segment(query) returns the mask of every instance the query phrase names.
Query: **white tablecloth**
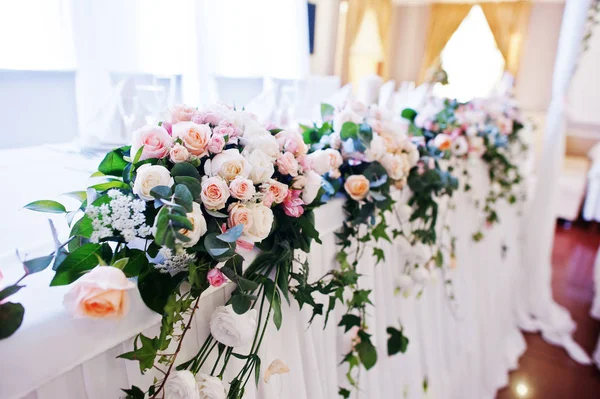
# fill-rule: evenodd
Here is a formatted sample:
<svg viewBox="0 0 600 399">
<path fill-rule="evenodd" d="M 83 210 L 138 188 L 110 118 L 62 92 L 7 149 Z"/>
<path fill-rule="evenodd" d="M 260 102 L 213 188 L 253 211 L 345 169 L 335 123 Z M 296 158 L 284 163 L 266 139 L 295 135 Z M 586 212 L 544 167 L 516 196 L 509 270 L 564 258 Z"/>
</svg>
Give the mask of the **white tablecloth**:
<svg viewBox="0 0 600 399">
<path fill-rule="evenodd" d="M 386 261 L 378 266 L 367 253 L 360 264 L 361 288 L 372 288 L 375 307 L 369 309 L 369 326 L 379 352 L 378 364 L 371 370 L 360 374 L 361 391 L 353 394 L 355 398 L 407 398 L 478 399 L 493 398 L 497 389 L 507 384 L 507 371 L 515 367 L 525 345 L 514 316 L 515 281 L 520 277 L 520 220 L 516 207 L 499 205 L 501 224 L 485 231 L 483 242 L 474 243 L 470 237 L 480 224 L 479 213 L 473 206 L 472 195 L 483 195 L 487 187 L 486 166 L 476 163 L 470 167 L 473 183 L 480 191 L 468 194 L 460 191 L 455 194 L 456 211 L 451 214 L 451 226 L 457 238 L 457 269 L 451 273 L 456 299 L 455 306 L 448 301 L 442 275 L 426 287 L 421 298 L 394 296 L 395 281 L 404 255 L 391 245 L 385 245 Z M 149 334 L 157 334 L 159 317 L 148 310 L 134 292 L 131 314 L 124 320 L 116 322 L 71 319 L 60 305 L 65 287 L 47 288 L 51 275 L 49 271 L 26 279 L 28 287 L 13 298 L 23 302 L 26 308 L 25 323 L 14 336 L 0 342 L 0 399 L 105 399 L 121 397 L 120 389 L 134 384 L 146 388 L 152 375 L 140 376 L 137 362 L 115 358 L 132 347 L 132 337 L 142 330 Z M 337 366 L 349 348 L 348 339 L 336 325 L 341 313 L 340 307 L 325 330 L 319 317 L 308 329 L 309 309 L 300 310 L 294 305 L 284 310 L 282 330 L 269 327 L 261 352 L 264 367 L 277 357 L 289 365 L 290 373 L 273 377 L 269 384 L 260 383 L 257 392 L 251 383 L 247 398 L 331 399 L 337 397 L 338 384 L 345 384 L 345 370 Z M 4 198 L 3 211 L 10 212 L 1 227 L 2 238 L 0 264 L 8 280 L 19 274 L 18 264 L 10 252 L 16 247 L 42 253 L 51 246 L 49 233 L 42 215 L 15 210 L 30 200 L 56 197 L 60 192 L 81 189 L 98 159 L 86 160 L 76 155 L 38 148 L 0 154 L 0 171 L 11 181 L 11 198 Z M 316 218 L 323 245 L 314 245 L 309 257 L 314 278 L 337 266 L 334 257 L 336 250 L 334 232 L 344 219 L 340 199 L 318 208 Z M 206 293 L 180 356 L 183 361 L 196 353 L 208 333 L 208 319 L 213 308 L 225 302 L 230 287 Z M 387 325 L 403 326 L 410 341 L 407 353 L 390 357 L 386 355 Z M 47 158 L 46 166 L 40 168 L 39 157 Z M 422 390 L 426 379 L 429 391 Z"/>
</svg>

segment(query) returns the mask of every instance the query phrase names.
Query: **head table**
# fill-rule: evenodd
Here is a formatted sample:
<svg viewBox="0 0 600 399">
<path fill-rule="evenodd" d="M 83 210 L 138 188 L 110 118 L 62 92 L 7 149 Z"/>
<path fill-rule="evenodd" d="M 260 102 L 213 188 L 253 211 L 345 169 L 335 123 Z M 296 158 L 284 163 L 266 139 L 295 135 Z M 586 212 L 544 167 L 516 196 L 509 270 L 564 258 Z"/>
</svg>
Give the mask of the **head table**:
<svg viewBox="0 0 600 399">
<path fill-rule="evenodd" d="M 507 384 L 507 371 L 516 367 L 518 358 L 526 347 L 515 316 L 517 282 L 521 271 L 521 227 L 526 204 L 498 204 L 501 223 L 487 230 L 482 241 L 474 242 L 471 237 L 481 224 L 481 210 L 475 208 L 473 197 L 483 197 L 489 185 L 486 166 L 480 161 L 469 163 L 473 192 L 456 191 L 447 219 L 456 238 L 456 268 L 444 276 L 440 273 L 409 296 L 394 294 L 399 266 L 405 255 L 398 246 L 385 244 L 386 261 L 377 265 L 369 255 L 364 256 L 360 265 L 364 288 L 373 290 L 373 302 L 378 306 L 369 308 L 369 326 L 381 355 L 377 365 L 368 372 L 362 371 L 359 378 L 360 391 L 353 393 L 353 398 L 439 398 L 482 399 L 495 397 L 497 389 Z M 62 298 L 68 287 L 48 288 L 52 273 L 48 270 L 25 280 L 27 287 L 14 297 L 26 307 L 25 323 L 13 336 L 0 342 L 0 399 L 102 399 L 123 397 L 122 388 L 148 385 L 153 373 L 141 376 L 137 363 L 115 357 L 132 348 L 134 336 L 141 331 L 157 334 L 160 317 L 144 306 L 137 291 L 133 290 L 130 316 L 120 321 L 72 319 L 63 309 Z M 53 246 L 45 216 L 20 209 L 26 202 L 43 198 L 57 198 L 59 194 L 83 187 L 101 158 L 63 146 L 1 151 L 0 166 L 5 186 L 19 187 L 14 196 L 3 199 L 4 222 L 1 226 L 0 266 L 7 282 L 14 281 L 22 271 L 13 250 L 33 256 L 47 253 Z M 281 332 L 270 326 L 260 356 L 268 363 L 279 358 L 289 366 L 290 373 L 274 376 L 267 385 L 262 379 L 256 389 L 251 383 L 247 398 L 329 399 L 337 397 L 338 383 L 344 383 L 346 370 L 338 366 L 352 339 L 336 326 L 335 316 L 323 330 L 323 318 L 317 317 L 309 329 L 310 309 L 300 309 L 294 304 L 284 306 Z M 335 232 L 343 223 L 342 199 L 332 201 L 316 210 L 316 227 L 323 242 L 307 254 L 315 278 L 335 268 Z M 190 332 L 196 338 L 186 340 L 179 359 L 185 360 L 195 354 L 209 332 L 208 322 L 212 309 L 225 302 L 233 287 L 226 286 L 206 292 Z M 410 342 L 406 353 L 388 357 L 385 352 L 388 325 L 401 325 Z M 68 233 L 66 223 L 58 216 L 55 223 L 63 237 Z M 451 280 L 454 299 L 450 300 L 447 279 Z M 408 195 L 399 190 L 395 195 L 399 200 Z M 40 158 L 45 168 L 39 170 Z"/>
</svg>

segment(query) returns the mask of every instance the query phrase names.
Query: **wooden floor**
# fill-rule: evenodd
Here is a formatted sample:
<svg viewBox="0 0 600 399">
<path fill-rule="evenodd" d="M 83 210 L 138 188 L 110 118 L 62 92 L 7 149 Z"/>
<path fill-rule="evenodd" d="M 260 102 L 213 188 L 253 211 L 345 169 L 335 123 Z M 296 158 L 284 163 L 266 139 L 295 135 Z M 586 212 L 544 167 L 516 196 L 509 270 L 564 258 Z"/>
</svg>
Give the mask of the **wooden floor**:
<svg viewBox="0 0 600 399">
<path fill-rule="evenodd" d="M 593 269 L 596 253 L 600 244 L 600 230 L 597 226 L 577 225 L 568 228 L 557 226 L 552 260 L 553 266 L 553 291 L 555 300 L 569 310 L 577 325 L 575 339 L 589 355 L 593 352 L 600 333 L 600 322 L 588 316 L 593 297 Z M 570 359 L 564 350 L 548 344 L 537 334 L 525 334 L 528 349 L 519 361 L 519 368 L 510 374 L 510 386 L 498 392 L 497 399 L 520 399 L 524 398 L 547 399 L 600 399 L 600 371 L 594 366 L 582 366 Z"/>
</svg>

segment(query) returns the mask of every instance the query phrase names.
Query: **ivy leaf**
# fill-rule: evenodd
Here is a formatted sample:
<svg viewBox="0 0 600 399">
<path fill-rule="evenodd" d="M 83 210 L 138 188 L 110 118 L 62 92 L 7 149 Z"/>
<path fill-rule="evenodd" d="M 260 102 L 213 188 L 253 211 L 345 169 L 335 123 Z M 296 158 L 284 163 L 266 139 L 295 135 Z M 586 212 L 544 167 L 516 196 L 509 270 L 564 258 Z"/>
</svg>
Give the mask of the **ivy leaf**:
<svg viewBox="0 0 600 399">
<path fill-rule="evenodd" d="M 340 322 L 337 326 L 344 327 L 344 332 L 348 332 L 351 328 L 360 326 L 361 322 L 361 318 L 359 316 L 352 314 L 347 314 L 343 315 Z"/>
<path fill-rule="evenodd" d="M 33 211 L 41 212 L 50 213 L 67 213 L 66 208 L 60 203 L 56 201 L 50 200 L 38 200 L 40 201 L 35 201 L 28 204 L 23 207 Z"/>
<path fill-rule="evenodd" d="M 380 239 L 383 239 L 391 243 L 392 242 L 388 235 L 386 231 L 387 227 L 386 223 L 382 220 L 372 231 L 372 235 L 376 242 Z"/>
<path fill-rule="evenodd" d="M 377 353 L 376 349 L 372 343 L 371 344 L 370 335 L 361 330 L 357 333 L 361 340 L 356 346 L 359 358 L 365 369 L 369 370 L 376 364 L 377 360 Z"/>
<path fill-rule="evenodd" d="M 145 393 L 138 387 L 134 385 L 129 389 L 122 389 L 123 392 L 127 394 L 126 399 L 144 399 L 145 397 Z"/>
<path fill-rule="evenodd" d="M 385 260 L 385 254 L 383 250 L 375 247 L 374 249 L 373 247 L 373 256 L 375 256 L 377 258 L 376 263 L 376 265 Z"/>
<path fill-rule="evenodd" d="M 158 340 L 156 338 L 152 339 L 147 337 L 142 334 L 139 334 L 134 341 L 134 350 L 120 355 L 117 357 L 130 360 L 139 361 L 140 371 L 143 372 L 153 367 L 158 348 L 157 347 Z M 138 337 L 140 342 L 142 347 L 138 347 Z"/>
<path fill-rule="evenodd" d="M 346 399 L 350 398 L 351 393 L 348 389 L 342 388 L 340 386 L 338 393 L 342 398 Z"/>
<path fill-rule="evenodd" d="M 409 342 L 408 337 L 404 336 L 402 331 L 397 329 L 393 327 L 388 327 L 386 331 L 389 334 L 387 346 L 388 350 L 388 355 L 392 356 L 398 353 L 398 352 L 405 353 L 407 349 Z"/>
<path fill-rule="evenodd" d="M 19 328 L 22 323 L 24 316 L 25 309 L 22 305 L 18 303 L 7 302 L 0 305 L 0 339 L 4 339 L 9 337 Z"/>
</svg>

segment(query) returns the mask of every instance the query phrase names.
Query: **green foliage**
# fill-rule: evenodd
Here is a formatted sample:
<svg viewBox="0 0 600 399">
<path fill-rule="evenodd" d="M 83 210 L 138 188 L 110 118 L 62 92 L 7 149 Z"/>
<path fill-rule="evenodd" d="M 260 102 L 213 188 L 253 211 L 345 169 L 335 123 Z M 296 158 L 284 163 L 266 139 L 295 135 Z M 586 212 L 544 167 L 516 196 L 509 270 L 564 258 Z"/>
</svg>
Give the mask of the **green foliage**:
<svg viewBox="0 0 600 399">
<path fill-rule="evenodd" d="M 107 154 L 101 162 L 97 170 L 104 175 L 109 175 L 114 176 L 121 177 L 125 168 L 129 163 L 124 159 L 125 153 L 129 153 L 130 147 L 122 147 L 112 151 Z"/>
<path fill-rule="evenodd" d="M 35 201 L 28 204 L 24 206 L 24 208 L 35 211 L 39 212 L 52 213 L 67 213 L 66 208 L 60 203 L 56 201 L 50 200 L 38 200 L 40 201 Z"/>
<path fill-rule="evenodd" d="M 106 250 L 110 251 L 110 247 L 106 245 L 88 243 L 83 245 L 68 255 L 56 270 L 56 273 L 50 284 L 52 286 L 67 285 L 75 281 L 85 273 L 98 265 L 98 257 L 103 249 L 105 252 Z"/>
<path fill-rule="evenodd" d="M 9 337 L 19 328 L 22 323 L 25 311 L 24 307 L 18 303 L 7 302 L 0 304 L 0 339 L 4 339 Z"/>
<path fill-rule="evenodd" d="M 386 331 L 387 331 L 388 335 L 388 342 L 387 344 L 388 352 L 389 357 L 398 353 L 405 353 L 407 349 L 409 343 L 409 339 L 404 335 L 402 330 L 399 330 L 393 327 L 388 327 Z"/>
</svg>

